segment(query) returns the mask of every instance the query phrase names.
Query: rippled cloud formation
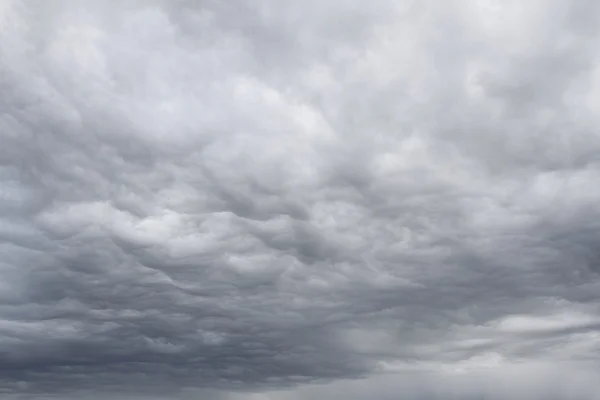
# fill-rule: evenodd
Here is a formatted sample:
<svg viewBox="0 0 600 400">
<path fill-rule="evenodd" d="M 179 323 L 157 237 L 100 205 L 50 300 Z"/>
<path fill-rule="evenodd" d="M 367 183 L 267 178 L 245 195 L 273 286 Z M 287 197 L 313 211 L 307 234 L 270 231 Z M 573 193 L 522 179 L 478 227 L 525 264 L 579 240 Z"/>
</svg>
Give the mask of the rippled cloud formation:
<svg viewBox="0 0 600 400">
<path fill-rule="evenodd" d="M 371 0 L 230 0 L 85 0 L 0 0 L 0 388 L 3 398 L 61 399 L 156 398 L 255 400 L 445 398 L 599 399 L 600 357 L 600 3 L 589 0 L 457 0 L 439 1 Z"/>
</svg>

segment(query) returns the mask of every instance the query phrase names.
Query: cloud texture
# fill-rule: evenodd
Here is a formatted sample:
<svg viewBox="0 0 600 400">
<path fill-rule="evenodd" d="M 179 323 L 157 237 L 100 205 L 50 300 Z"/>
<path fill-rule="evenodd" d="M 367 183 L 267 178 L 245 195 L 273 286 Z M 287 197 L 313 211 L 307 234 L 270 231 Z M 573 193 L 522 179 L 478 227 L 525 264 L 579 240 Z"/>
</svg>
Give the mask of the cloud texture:
<svg viewBox="0 0 600 400">
<path fill-rule="evenodd" d="M 600 327 L 600 101 L 599 4 L 587 0 L 478 1 L 317 0 L 197 1 L 0 1 L 0 388 L 9 396 L 100 398 L 113 395 L 230 399 L 370 398 L 384 400 L 410 395 L 414 398 L 523 398 L 598 399 Z"/>
</svg>

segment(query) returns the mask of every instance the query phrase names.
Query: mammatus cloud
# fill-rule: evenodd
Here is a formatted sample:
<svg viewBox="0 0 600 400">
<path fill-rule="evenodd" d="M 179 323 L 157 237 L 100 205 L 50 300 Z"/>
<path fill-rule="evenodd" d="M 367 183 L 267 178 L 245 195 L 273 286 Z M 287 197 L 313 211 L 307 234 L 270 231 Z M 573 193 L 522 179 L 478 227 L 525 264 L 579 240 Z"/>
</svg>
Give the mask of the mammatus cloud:
<svg viewBox="0 0 600 400">
<path fill-rule="evenodd" d="M 136 398 L 140 397 L 277 400 L 337 398 L 495 398 L 598 399 L 600 292 L 600 120 L 599 6 L 593 1 L 315 1 L 35 1 L 0 0 L 0 387 L 7 398 Z"/>
</svg>

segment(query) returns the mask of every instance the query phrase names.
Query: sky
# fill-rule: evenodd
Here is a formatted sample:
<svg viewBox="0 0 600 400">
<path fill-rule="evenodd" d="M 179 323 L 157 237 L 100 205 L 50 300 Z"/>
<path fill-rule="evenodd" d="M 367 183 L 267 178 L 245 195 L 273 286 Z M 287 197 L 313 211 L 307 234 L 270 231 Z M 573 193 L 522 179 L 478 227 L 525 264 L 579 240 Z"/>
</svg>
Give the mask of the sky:
<svg viewBox="0 0 600 400">
<path fill-rule="evenodd" d="M 494 399 L 600 400 L 600 79 L 600 2 L 589 0 L 253 0 L 52 0 L 0 0 L 0 395 L 13 400 L 166 400 L 445 399 L 468 400 Z"/>
</svg>

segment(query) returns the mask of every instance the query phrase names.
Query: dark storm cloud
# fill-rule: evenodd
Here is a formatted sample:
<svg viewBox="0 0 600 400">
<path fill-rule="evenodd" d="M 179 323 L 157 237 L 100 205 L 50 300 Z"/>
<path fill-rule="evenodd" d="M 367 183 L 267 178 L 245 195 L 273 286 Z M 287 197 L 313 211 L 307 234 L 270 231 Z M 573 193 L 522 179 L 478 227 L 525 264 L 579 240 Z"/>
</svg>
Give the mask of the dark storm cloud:
<svg viewBox="0 0 600 400">
<path fill-rule="evenodd" d="M 0 385 L 6 395 L 79 396 L 148 395 L 234 399 L 365 398 L 389 399 L 401 392 L 424 398 L 510 395 L 515 397 L 592 398 L 599 354 L 600 218 L 598 106 L 600 102 L 597 8 L 591 1 L 474 2 L 310 1 L 306 2 L 78 1 L 35 2 L 0 1 L 0 273 Z"/>
</svg>

